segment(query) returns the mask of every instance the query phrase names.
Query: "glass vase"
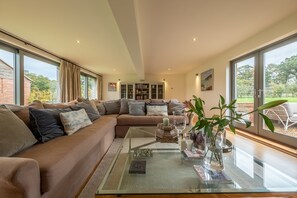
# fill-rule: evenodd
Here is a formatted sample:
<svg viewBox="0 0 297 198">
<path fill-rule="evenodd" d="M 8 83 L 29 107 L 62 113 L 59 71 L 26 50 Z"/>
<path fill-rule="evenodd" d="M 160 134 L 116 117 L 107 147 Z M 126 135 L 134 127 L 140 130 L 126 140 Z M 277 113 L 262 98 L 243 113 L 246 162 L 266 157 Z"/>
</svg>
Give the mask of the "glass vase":
<svg viewBox="0 0 297 198">
<path fill-rule="evenodd" d="M 205 144 L 206 148 L 205 149 L 204 164 L 204 168 L 205 168 L 212 171 L 221 172 L 224 168 L 223 153 L 223 149 L 225 145 L 226 138 L 226 133 L 225 128 L 224 130 L 214 131 L 210 134 L 206 134 L 205 137 Z"/>
</svg>

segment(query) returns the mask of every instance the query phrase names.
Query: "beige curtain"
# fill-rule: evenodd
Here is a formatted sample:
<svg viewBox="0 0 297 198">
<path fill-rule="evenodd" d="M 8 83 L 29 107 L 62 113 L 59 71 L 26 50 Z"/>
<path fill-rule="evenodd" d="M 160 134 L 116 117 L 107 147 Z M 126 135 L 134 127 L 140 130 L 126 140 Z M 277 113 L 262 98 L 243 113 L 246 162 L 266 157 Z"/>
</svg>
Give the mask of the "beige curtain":
<svg viewBox="0 0 297 198">
<path fill-rule="evenodd" d="M 103 84 L 103 80 L 102 76 L 98 75 L 97 76 L 97 92 L 98 100 L 102 100 L 102 94 Z"/>
<path fill-rule="evenodd" d="M 60 66 L 60 90 L 61 102 L 68 102 L 73 100 L 76 99 L 81 96 L 80 75 L 80 67 L 72 64 L 72 63 L 62 60 Z"/>
</svg>

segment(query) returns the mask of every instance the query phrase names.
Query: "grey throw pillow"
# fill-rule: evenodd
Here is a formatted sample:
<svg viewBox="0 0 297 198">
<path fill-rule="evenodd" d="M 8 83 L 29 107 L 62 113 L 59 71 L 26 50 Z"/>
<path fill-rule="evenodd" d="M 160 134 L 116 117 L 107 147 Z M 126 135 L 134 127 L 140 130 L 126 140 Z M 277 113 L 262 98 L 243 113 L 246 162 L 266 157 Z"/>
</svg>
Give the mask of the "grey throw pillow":
<svg viewBox="0 0 297 198">
<path fill-rule="evenodd" d="M 0 157 L 6 157 L 11 156 L 35 144 L 37 141 L 33 135 L 30 130 L 21 119 L 18 118 L 12 111 L 8 109 L 3 106 L 0 106 Z"/>
<path fill-rule="evenodd" d="M 76 104 L 77 105 L 71 106 L 72 111 L 73 110 L 78 110 L 83 108 L 83 110 L 84 108 L 88 116 L 92 122 L 100 117 L 100 115 L 98 111 L 95 111 L 91 105 L 92 104 L 89 104 L 85 102 L 80 102 Z"/>
<path fill-rule="evenodd" d="M 34 135 L 38 141 L 42 142 L 46 142 L 57 137 L 65 135 L 63 128 L 63 126 L 60 119 L 60 115 L 58 115 L 62 112 L 68 112 L 72 110 L 70 108 L 60 109 L 39 109 L 29 108 L 30 118 L 30 127 Z"/>
<path fill-rule="evenodd" d="M 141 115 L 145 115 L 145 102 L 131 101 L 129 103 L 128 101 L 129 109 L 129 114 L 131 115 L 135 115 L 139 116 Z"/>
<path fill-rule="evenodd" d="M 121 103 L 120 110 L 119 114 L 129 114 L 129 107 L 128 102 L 132 101 L 134 100 L 128 99 L 121 99 Z"/>
<path fill-rule="evenodd" d="M 103 102 L 103 104 L 106 110 L 106 113 L 107 115 L 112 114 L 119 114 L 120 110 L 120 106 L 121 106 L 120 100 L 109 100 L 111 101 L 107 101 Z"/>
<path fill-rule="evenodd" d="M 98 103 L 96 106 L 98 111 L 100 115 L 105 115 L 106 114 L 106 110 L 103 104 L 104 103 Z"/>
<path fill-rule="evenodd" d="M 168 105 L 168 113 L 169 115 L 173 115 L 173 113 L 174 111 L 175 115 L 182 115 L 184 112 L 184 104 L 179 102 L 174 102 L 170 101 Z"/>
</svg>

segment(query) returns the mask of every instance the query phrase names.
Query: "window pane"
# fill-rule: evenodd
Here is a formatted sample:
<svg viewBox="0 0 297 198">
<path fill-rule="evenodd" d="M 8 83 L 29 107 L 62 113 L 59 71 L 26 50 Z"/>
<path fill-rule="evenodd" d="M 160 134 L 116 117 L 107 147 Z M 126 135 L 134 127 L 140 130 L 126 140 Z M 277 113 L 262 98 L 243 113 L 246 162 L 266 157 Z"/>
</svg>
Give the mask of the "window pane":
<svg viewBox="0 0 297 198">
<path fill-rule="evenodd" d="M 86 95 L 87 97 L 86 88 L 86 77 L 84 75 L 80 75 L 81 87 L 81 97 L 83 98 L 87 98 Z"/>
<path fill-rule="evenodd" d="M 95 93 L 97 93 L 96 89 L 97 91 L 96 86 L 96 79 L 92 77 L 88 77 L 88 98 L 91 99 L 95 99 L 97 94 Z"/>
<path fill-rule="evenodd" d="M 38 100 L 49 103 L 54 103 L 58 102 L 58 66 L 50 63 L 26 56 L 24 56 L 24 75 L 25 73 L 24 80 L 24 104 L 26 105 L 30 103 L 34 100 Z"/>
<path fill-rule="evenodd" d="M 274 100 L 280 99 L 284 99 L 288 100 L 288 103 L 271 109 L 266 111 L 266 113 L 273 121 L 276 128 L 276 132 L 289 136 L 297 137 L 297 42 L 293 42 L 291 43 L 277 48 L 264 53 L 263 55 L 264 65 L 264 103 Z"/>
<path fill-rule="evenodd" d="M 15 54 L 11 52 L 7 51 L 3 49 L 0 49 L 0 103 L 5 104 L 13 104 L 15 103 L 14 96 L 14 92 L 15 84 L 14 80 L 15 58 Z"/>
<path fill-rule="evenodd" d="M 235 64 L 235 97 L 237 100 L 237 107 L 236 111 L 243 114 L 252 111 L 254 107 L 254 76 L 255 62 L 255 58 L 253 57 L 251 58 L 240 61 Z M 243 118 L 248 120 L 254 124 L 254 114 L 250 114 Z"/>
</svg>

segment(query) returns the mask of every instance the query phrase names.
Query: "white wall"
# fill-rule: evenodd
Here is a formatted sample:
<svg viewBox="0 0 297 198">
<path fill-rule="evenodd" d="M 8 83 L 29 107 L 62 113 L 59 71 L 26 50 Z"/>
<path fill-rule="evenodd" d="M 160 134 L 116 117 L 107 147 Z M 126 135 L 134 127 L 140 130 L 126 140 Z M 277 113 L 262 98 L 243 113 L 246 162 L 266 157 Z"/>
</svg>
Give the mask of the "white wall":
<svg viewBox="0 0 297 198">
<path fill-rule="evenodd" d="M 281 39 L 293 34 L 297 32 L 297 13 L 296 13 L 265 30 L 248 39 L 242 43 L 230 49 L 215 57 L 201 65 L 196 68 L 190 72 L 186 74 L 186 98 L 188 99 L 192 98 L 193 93 L 197 96 L 202 98 L 206 103 L 204 108 L 209 109 L 213 106 L 216 106 L 218 102 L 220 94 L 229 99 L 230 92 L 229 89 L 229 78 L 230 80 L 229 67 L 230 61 L 236 58 L 255 50 L 274 42 Z M 210 91 L 200 91 L 200 74 L 205 71 L 214 67 L 214 90 Z M 200 73 L 198 79 L 196 79 L 196 73 Z M 206 115 L 210 117 L 211 112 Z"/>
<path fill-rule="evenodd" d="M 145 82 L 162 82 L 163 79 L 165 79 L 165 99 L 170 99 L 174 98 L 184 102 L 185 98 L 185 77 L 184 73 L 179 75 L 146 75 L 145 78 Z M 120 84 L 118 81 L 119 78 L 122 82 L 140 82 L 137 76 L 135 75 L 123 75 L 119 74 L 117 75 L 103 75 L 103 100 L 107 100 L 116 99 L 120 98 L 119 86 Z M 118 82 L 118 87 L 117 92 L 109 92 L 107 88 L 108 88 L 108 82 Z"/>
</svg>

